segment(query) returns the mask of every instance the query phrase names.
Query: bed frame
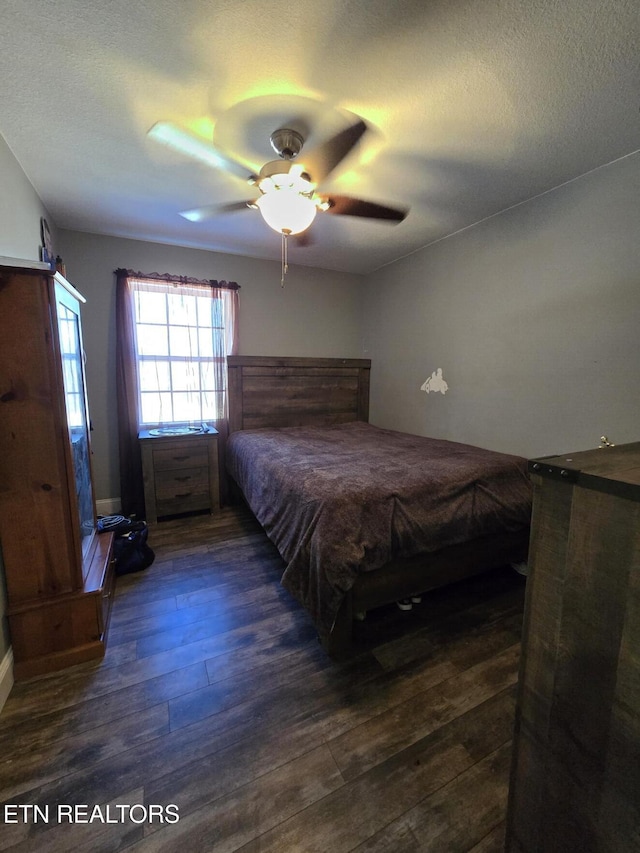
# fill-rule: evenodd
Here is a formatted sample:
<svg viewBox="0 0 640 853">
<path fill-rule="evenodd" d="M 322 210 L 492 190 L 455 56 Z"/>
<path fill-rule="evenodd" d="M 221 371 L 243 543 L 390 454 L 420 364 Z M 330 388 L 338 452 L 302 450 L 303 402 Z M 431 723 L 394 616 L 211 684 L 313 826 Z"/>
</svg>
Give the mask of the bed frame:
<svg viewBox="0 0 640 853">
<path fill-rule="evenodd" d="M 305 358 L 246 356 L 228 356 L 229 431 L 274 427 L 335 424 L 358 420 L 368 422 L 370 359 Z M 345 598 L 329 637 L 323 640 L 323 646 L 332 657 L 344 657 L 350 650 L 354 615 L 446 585 L 508 563 L 518 563 L 526 559 L 528 547 L 528 530 L 516 533 L 485 537 L 418 557 L 390 562 L 375 571 L 363 572 Z"/>
</svg>

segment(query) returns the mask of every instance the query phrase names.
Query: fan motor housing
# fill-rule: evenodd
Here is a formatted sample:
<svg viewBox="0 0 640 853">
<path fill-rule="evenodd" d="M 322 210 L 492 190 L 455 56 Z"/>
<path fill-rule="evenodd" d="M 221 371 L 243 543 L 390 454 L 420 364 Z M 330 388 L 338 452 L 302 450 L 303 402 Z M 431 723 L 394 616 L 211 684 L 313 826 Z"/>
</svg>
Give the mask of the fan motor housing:
<svg viewBox="0 0 640 853">
<path fill-rule="evenodd" d="M 270 143 L 275 152 L 284 160 L 290 160 L 295 158 L 302 149 L 304 142 L 302 135 L 293 129 L 285 128 L 274 131 L 270 136 Z"/>
<path fill-rule="evenodd" d="M 271 177 L 275 175 L 285 174 L 284 175 L 289 173 L 292 164 L 288 161 L 284 160 L 272 160 L 263 165 L 260 171 L 260 178 Z"/>
<path fill-rule="evenodd" d="M 276 175 L 286 175 L 290 173 L 293 165 L 291 161 L 285 160 L 274 160 L 268 162 L 261 168 L 258 180 L 268 177 L 272 177 Z M 300 173 L 300 178 L 311 183 L 311 177 L 305 170 Z"/>
</svg>

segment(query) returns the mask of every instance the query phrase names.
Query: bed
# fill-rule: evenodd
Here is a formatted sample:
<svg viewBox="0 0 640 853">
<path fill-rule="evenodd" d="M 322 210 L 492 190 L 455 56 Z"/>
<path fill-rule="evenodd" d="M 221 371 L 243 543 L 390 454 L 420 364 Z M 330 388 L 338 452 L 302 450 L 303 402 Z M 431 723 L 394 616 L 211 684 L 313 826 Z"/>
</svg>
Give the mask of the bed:
<svg viewBox="0 0 640 853">
<path fill-rule="evenodd" d="M 531 488 L 524 459 L 466 445 L 378 428 L 368 423 L 370 360 L 248 357 L 228 357 L 230 433 L 225 453 L 228 476 L 283 557 L 285 568 L 281 582 L 309 612 L 327 653 L 339 658 L 349 651 L 354 615 L 427 591 L 495 567 L 526 560 L 531 506 Z"/>
</svg>

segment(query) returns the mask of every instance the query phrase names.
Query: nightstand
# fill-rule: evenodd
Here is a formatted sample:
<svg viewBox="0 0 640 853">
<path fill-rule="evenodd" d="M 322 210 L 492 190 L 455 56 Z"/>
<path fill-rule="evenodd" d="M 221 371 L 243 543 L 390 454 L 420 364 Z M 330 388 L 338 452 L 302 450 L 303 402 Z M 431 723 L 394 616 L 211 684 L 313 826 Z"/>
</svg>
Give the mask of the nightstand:
<svg viewBox="0 0 640 853">
<path fill-rule="evenodd" d="M 141 447 L 146 513 L 146 519 L 149 524 L 156 523 L 159 517 L 195 511 L 206 510 L 213 512 L 219 508 L 218 431 L 210 427 L 208 432 L 182 435 L 153 435 L 148 431 L 140 431 L 139 438 Z"/>
</svg>

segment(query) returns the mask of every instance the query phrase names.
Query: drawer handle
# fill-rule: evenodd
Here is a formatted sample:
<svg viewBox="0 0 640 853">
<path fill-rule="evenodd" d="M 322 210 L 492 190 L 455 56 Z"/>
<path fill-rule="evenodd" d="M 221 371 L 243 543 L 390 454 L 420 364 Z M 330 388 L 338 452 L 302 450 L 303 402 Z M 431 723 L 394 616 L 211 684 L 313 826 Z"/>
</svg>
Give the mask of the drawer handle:
<svg viewBox="0 0 640 853">
<path fill-rule="evenodd" d="M 185 456 L 177 456 L 171 457 L 176 461 L 184 461 L 189 459 L 189 456 L 187 455 L 183 455 Z"/>
<path fill-rule="evenodd" d="M 179 482 L 185 482 L 191 479 L 191 475 L 187 475 L 185 476 L 176 476 L 174 479 Z"/>
<path fill-rule="evenodd" d="M 178 498 L 186 498 L 190 497 L 192 493 L 190 492 L 186 492 L 188 493 L 176 494 L 175 497 Z"/>
</svg>

